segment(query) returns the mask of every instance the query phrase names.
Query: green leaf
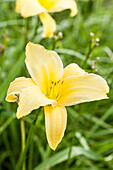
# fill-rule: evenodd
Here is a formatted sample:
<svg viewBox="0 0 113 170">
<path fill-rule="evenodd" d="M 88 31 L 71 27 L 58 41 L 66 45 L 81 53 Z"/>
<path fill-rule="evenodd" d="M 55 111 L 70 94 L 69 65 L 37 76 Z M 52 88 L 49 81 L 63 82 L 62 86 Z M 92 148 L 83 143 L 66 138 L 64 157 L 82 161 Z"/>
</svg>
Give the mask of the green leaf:
<svg viewBox="0 0 113 170">
<path fill-rule="evenodd" d="M 10 124 L 15 118 L 16 117 L 13 113 L 13 116 L 10 116 L 6 121 L 0 128 L 0 136 Z"/>
<path fill-rule="evenodd" d="M 24 25 L 25 23 L 26 22 L 22 19 L 17 19 L 19 20 L 12 20 L 0 22 L 0 28 L 14 25 Z"/>
<path fill-rule="evenodd" d="M 0 86 L 0 102 L 3 100 L 6 94 L 7 89 L 11 81 L 17 76 L 21 69 L 24 63 L 24 55 L 22 55 L 12 69 L 9 74 L 7 78 L 4 83 Z"/>
<path fill-rule="evenodd" d="M 58 153 L 57 153 L 53 156 L 49 158 L 42 163 L 33 169 L 36 170 L 43 170 L 47 168 L 49 169 L 50 168 L 58 164 L 67 160 L 68 159 L 69 149 L 70 148 L 68 148 L 64 150 Z M 73 158 L 77 156 L 83 155 L 88 158 L 94 160 L 98 161 L 102 159 L 100 155 L 97 154 L 90 150 L 86 150 L 81 147 L 74 147 L 73 145 L 71 153 L 70 158 Z"/>
<path fill-rule="evenodd" d="M 78 58 L 82 60 L 86 59 L 85 58 L 85 56 L 80 53 L 79 52 L 68 49 L 55 49 L 55 51 L 59 53 L 66 54 L 77 57 Z"/>
</svg>

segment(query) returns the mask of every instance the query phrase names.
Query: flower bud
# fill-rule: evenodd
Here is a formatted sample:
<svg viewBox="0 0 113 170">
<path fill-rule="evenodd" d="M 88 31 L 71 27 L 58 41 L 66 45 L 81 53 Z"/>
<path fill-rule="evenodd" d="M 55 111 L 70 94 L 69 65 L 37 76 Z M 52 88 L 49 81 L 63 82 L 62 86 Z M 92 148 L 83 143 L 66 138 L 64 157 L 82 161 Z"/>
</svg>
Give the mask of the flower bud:
<svg viewBox="0 0 113 170">
<path fill-rule="evenodd" d="M 96 42 L 100 42 L 100 39 L 98 38 L 96 38 Z"/>
<path fill-rule="evenodd" d="M 57 39 L 58 38 L 55 34 L 53 37 L 53 39 Z"/>
<path fill-rule="evenodd" d="M 92 56 L 92 54 L 89 54 L 88 58 L 91 58 Z"/>
<path fill-rule="evenodd" d="M 61 32 L 58 33 L 59 38 L 63 39 L 61 38 L 63 38 L 63 33 Z"/>
<path fill-rule="evenodd" d="M 94 37 L 94 33 L 92 31 L 90 34 L 91 37 Z"/>
<path fill-rule="evenodd" d="M 98 60 L 100 60 L 100 57 L 95 58 Z"/>
<path fill-rule="evenodd" d="M 90 43 L 92 43 L 94 40 L 95 39 L 90 39 Z"/>
<path fill-rule="evenodd" d="M 99 46 L 99 43 L 95 43 L 94 46 L 97 47 Z"/>
<path fill-rule="evenodd" d="M 95 69 L 95 61 L 93 59 L 91 68 L 94 69 Z"/>
</svg>

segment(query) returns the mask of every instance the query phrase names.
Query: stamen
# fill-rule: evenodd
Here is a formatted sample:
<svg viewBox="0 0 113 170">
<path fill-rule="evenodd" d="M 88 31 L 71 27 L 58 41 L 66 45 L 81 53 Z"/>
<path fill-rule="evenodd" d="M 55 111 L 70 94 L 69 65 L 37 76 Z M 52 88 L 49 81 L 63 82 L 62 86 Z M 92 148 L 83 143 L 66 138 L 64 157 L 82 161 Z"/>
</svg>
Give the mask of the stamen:
<svg viewBox="0 0 113 170">
<path fill-rule="evenodd" d="M 62 80 L 61 84 L 65 83 L 64 82 L 64 80 Z"/>
<path fill-rule="evenodd" d="M 51 81 L 50 86 L 50 88 L 48 90 L 47 97 L 55 100 L 59 100 L 58 99 L 60 96 L 62 88 L 62 85 L 64 81 L 60 80 L 56 81 L 58 82 Z"/>
<path fill-rule="evenodd" d="M 61 80 L 60 80 L 56 83 L 60 83 Z"/>
</svg>

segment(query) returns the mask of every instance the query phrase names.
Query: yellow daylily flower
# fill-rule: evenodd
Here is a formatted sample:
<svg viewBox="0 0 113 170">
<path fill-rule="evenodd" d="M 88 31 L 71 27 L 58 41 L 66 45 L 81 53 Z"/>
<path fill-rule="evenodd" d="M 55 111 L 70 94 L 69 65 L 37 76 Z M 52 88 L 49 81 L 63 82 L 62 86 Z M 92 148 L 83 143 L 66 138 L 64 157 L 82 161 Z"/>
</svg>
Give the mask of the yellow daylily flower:
<svg viewBox="0 0 113 170">
<path fill-rule="evenodd" d="M 19 13 L 24 17 L 28 17 L 36 15 L 39 15 L 39 17 L 44 27 L 43 36 L 44 37 L 52 37 L 56 29 L 56 25 L 55 20 L 47 13 L 58 12 L 59 12 L 66 9 L 70 9 L 71 11 L 71 16 L 75 16 L 77 13 L 77 6 L 75 0 L 17 0 L 16 3 L 16 12 Z"/>
<path fill-rule="evenodd" d="M 109 88 L 105 80 L 101 76 L 93 74 L 89 74 L 82 70 L 78 65 L 73 63 L 69 65 L 63 69 L 63 65 L 61 60 L 59 56 L 56 52 L 50 50 L 46 50 L 45 48 L 40 45 L 34 44 L 29 42 L 26 47 L 26 57 L 25 61 L 28 71 L 32 78 L 27 78 L 23 77 L 17 78 L 10 84 L 7 94 L 6 100 L 9 102 L 14 102 L 17 100 L 19 101 L 18 105 L 17 114 L 18 119 L 31 113 L 31 111 L 40 107 L 40 106 L 44 106 L 45 118 L 46 133 L 48 142 L 51 148 L 55 150 L 57 146 L 60 142 L 64 134 L 66 128 L 67 120 L 67 114 L 65 106 L 69 106 L 81 103 L 86 102 L 103 99 L 107 99 L 108 98 L 106 94 L 109 92 Z"/>
</svg>

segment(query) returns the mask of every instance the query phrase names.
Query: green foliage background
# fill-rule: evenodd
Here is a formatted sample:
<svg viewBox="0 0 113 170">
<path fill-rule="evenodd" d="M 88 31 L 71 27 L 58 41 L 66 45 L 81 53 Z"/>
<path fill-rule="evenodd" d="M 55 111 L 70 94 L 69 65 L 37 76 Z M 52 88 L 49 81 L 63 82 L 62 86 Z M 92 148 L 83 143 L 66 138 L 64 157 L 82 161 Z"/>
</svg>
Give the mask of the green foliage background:
<svg viewBox="0 0 113 170">
<path fill-rule="evenodd" d="M 85 170 L 113 170 L 113 51 L 113 0 L 77 0 L 78 10 L 78 16 L 71 18 L 69 15 L 70 11 L 68 10 L 53 14 L 53 16 L 57 23 L 57 35 L 59 31 L 62 31 L 64 35 L 62 39 L 42 39 L 41 34 L 43 29 L 37 16 L 24 19 L 20 15 L 15 13 L 15 0 L 0 0 L 0 170 L 18 170 L 22 169 L 22 162 L 26 160 L 26 170 L 48 170 L 46 169 L 57 170 L 67 169 L 74 170 L 78 169 Z M 40 43 L 48 49 L 53 49 L 58 52 L 63 61 L 64 67 L 70 63 L 76 63 L 88 72 L 93 72 L 100 75 L 106 79 L 110 87 L 109 99 L 81 104 L 67 108 L 68 112 L 68 120 L 67 127 L 64 138 L 55 151 L 52 151 L 49 147 L 46 139 L 43 108 L 34 111 L 28 116 L 24 118 L 26 127 L 26 146 L 24 154 L 21 154 L 21 145 L 20 122 L 16 117 L 17 103 L 7 103 L 5 100 L 6 92 L 10 82 L 14 80 L 14 78 L 21 76 L 29 77 L 24 61 L 25 55 L 25 46 L 28 41 L 31 41 L 35 43 Z M 100 38 L 100 45 L 93 50 L 92 55 L 87 61 L 85 65 L 83 64 L 88 53 L 89 48 L 90 32 L 94 33 L 96 38 Z M 33 121 L 35 116 L 38 112 L 38 118 L 35 125 Z M 95 70 L 91 67 L 93 61 L 96 61 Z M 100 59 L 96 58 L 100 56 Z"/>
</svg>

